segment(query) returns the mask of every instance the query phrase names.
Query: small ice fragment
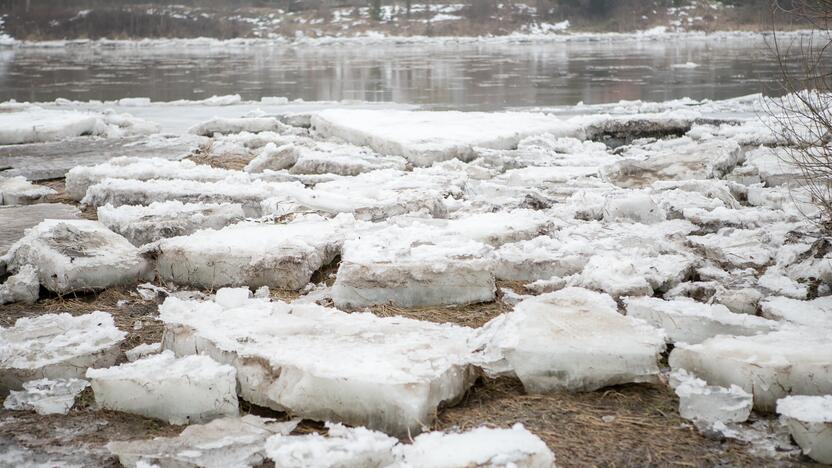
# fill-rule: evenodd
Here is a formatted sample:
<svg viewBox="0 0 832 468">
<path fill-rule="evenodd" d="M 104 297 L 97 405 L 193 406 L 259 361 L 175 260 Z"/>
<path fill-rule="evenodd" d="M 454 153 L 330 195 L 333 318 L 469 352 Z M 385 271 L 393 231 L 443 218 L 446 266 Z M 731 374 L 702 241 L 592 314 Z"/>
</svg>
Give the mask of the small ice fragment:
<svg viewBox="0 0 832 468">
<path fill-rule="evenodd" d="M 24 383 L 22 391 L 11 391 L 4 403 L 4 408 L 12 410 L 33 410 L 41 415 L 60 414 L 67 414 L 74 404 L 76 398 L 83 390 L 89 386 L 89 381 L 71 378 L 69 379 L 57 379 L 53 380 L 45 379 L 35 380 Z"/>
</svg>

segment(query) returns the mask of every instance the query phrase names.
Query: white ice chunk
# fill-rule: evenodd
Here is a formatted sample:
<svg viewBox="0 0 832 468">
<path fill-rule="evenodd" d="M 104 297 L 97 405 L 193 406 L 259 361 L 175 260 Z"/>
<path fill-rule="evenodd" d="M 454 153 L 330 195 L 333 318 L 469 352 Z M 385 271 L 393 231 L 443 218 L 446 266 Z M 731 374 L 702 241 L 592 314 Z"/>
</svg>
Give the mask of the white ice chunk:
<svg viewBox="0 0 832 468">
<path fill-rule="evenodd" d="M 312 128 L 324 137 L 337 137 L 355 145 L 368 146 L 379 153 L 402 156 L 417 166 L 427 166 L 435 162 L 456 158 L 464 160 L 472 159 L 474 146 L 498 149 L 509 149 L 517 145 L 520 140 L 528 136 L 547 133 L 557 136 L 573 136 L 580 133 L 580 126 L 547 114 L 510 112 L 503 113 L 461 112 L 454 111 L 440 112 L 417 112 L 394 110 L 372 110 L 328 109 L 312 116 Z"/>
<path fill-rule="evenodd" d="M 125 352 L 125 356 L 129 362 L 134 362 L 142 358 L 150 355 L 159 353 L 161 350 L 161 343 L 143 343 Z"/>
<path fill-rule="evenodd" d="M 336 174 L 346 176 L 353 176 L 363 173 L 385 169 L 405 170 L 407 166 L 407 160 L 398 156 L 383 156 L 362 147 L 324 142 L 319 142 L 313 148 L 303 147 L 299 148 L 299 157 L 289 172 L 293 174 Z"/>
<path fill-rule="evenodd" d="M 569 251 L 568 245 L 561 241 L 547 236 L 540 236 L 530 240 L 504 244 L 494 253 L 495 261 L 495 274 L 497 279 L 513 281 L 529 281 L 546 280 L 555 276 L 560 277 L 568 276 L 581 272 L 589 260 L 589 256 L 582 253 Z"/>
<path fill-rule="evenodd" d="M 487 369 L 516 374 L 528 391 L 537 393 L 562 390 L 575 391 L 590 391 L 607 386 L 632 382 L 655 382 L 659 373 L 658 358 L 665 346 L 663 333 L 641 321 L 623 316 L 610 296 L 579 288 L 567 288 L 562 290 L 525 300 L 516 306 L 514 311 L 494 319 L 481 330 L 479 338 L 485 345 L 484 359 Z"/>
<path fill-rule="evenodd" d="M 457 403 L 474 379 L 468 340 L 473 332 L 468 328 L 395 317 L 381 318 L 368 313 L 347 313 L 311 304 L 291 304 L 251 298 L 245 306 L 228 310 L 213 302 L 183 301 L 170 296 L 160 307 L 160 318 L 165 324 L 164 347 L 182 355 L 203 353 L 236 367 L 240 396 L 248 402 L 312 419 L 359 425 L 397 435 L 417 432 L 434 420 L 438 406 Z"/>
<path fill-rule="evenodd" d="M 613 222 L 618 221 L 629 221 L 650 224 L 663 221 L 667 218 L 663 210 L 659 207 L 649 194 L 642 192 L 632 192 L 625 195 L 615 195 L 607 199 L 604 209 L 604 220 Z"/>
<path fill-rule="evenodd" d="M 790 322 L 799 325 L 816 328 L 825 328 L 832 329 L 832 296 L 826 296 L 807 301 L 800 300 L 784 297 L 769 297 L 761 302 L 762 315 L 767 318 L 774 320 Z"/>
<path fill-rule="evenodd" d="M 832 395 L 824 396 L 789 396 L 777 401 L 777 412 L 781 414 L 787 425 L 792 436 L 806 455 L 814 460 L 824 464 L 832 464 Z"/>
<path fill-rule="evenodd" d="M 297 162 L 300 151 L 294 144 L 289 144 L 278 146 L 273 143 L 268 143 L 261 151 L 258 155 L 245 166 L 244 171 L 251 173 L 260 173 L 266 170 L 278 171 L 291 168 Z"/>
<path fill-rule="evenodd" d="M 53 380 L 45 379 L 35 380 L 24 383 L 22 391 L 11 391 L 4 403 L 5 409 L 35 411 L 38 415 L 67 414 L 74 404 L 76 398 L 83 390 L 89 386 L 89 381 L 71 378 L 69 379 L 57 379 Z"/>
<path fill-rule="evenodd" d="M 74 317 L 67 314 L 47 314 L 36 317 L 18 319 L 12 327 L 0 329 L 0 395 L 11 389 L 21 389 L 24 382 L 37 379 L 80 378 L 84 377 L 87 368 L 104 367 L 113 365 L 119 355 L 119 345 L 126 335 L 115 327 L 112 316 L 104 312 L 95 312 Z"/>
<path fill-rule="evenodd" d="M 393 462 L 393 448 L 399 441 L 380 432 L 369 430 L 363 427 L 349 428 L 337 423 L 327 423 L 328 433 L 326 437 L 316 433 L 302 436 L 274 435 L 266 442 L 266 453 L 276 466 L 283 468 L 339 468 L 346 467 L 379 468 L 389 467 Z"/>
<path fill-rule="evenodd" d="M 681 299 L 665 301 L 661 299 L 648 297 L 631 297 L 625 299 L 628 316 L 641 319 L 665 331 L 670 341 L 695 344 L 717 335 L 750 335 L 769 332 L 779 327 L 775 322 L 751 315 L 731 313 L 724 305 L 716 304 L 712 305 Z"/>
<path fill-rule="evenodd" d="M 27 205 L 45 202 L 45 198 L 58 192 L 48 187 L 33 184 L 24 177 L 20 176 L 14 177 L 4 177 L 0 176 L 0 205 Z"/>
<path fill-rule="evenodd" d="M 726 386 L 737 385 L 753 395 L 755 409 L 762 411 L 773 411 L 777 400 L 790 394 L 805 395 L 819 395 L 832 393 L 832 346 L 829 346 L 828 331 L 803 328 L 792 328 L 761 335 L 740 337 L 730 336 L 718 336 L 695 345 L 679 344 L 671 353 L 669 363 L 673 369 L 684 369 L 702 378 L 712 385 Z"/>
<path fill-rule="evenodd" d="M 203 122 L 192 127 L 188 131 L 189 133 L 204 136 L 214 136 L 214 134 L 227 134 L 247 132 L 251 133 L 270 132 L 274 132 L 292 134 L 298 133 L 298 129 L 287 125 L 281 122 L 277 118 L 267 117 L 252 117 L 250 118 L 216 118 Z"/>
<path fill-rule="evenodd" d="M 253 296 L 249 288 L 243 287 L 241 288 L 223 288 L 217 291 L 214 300 L 217 304 L 224 308 L 231 309 L 241 307 L 247 304 L 249 299 Z"/>
<path fill-rule="evenodd" d="M 768 264 L 772 261 L 775 251 L 770 245 L 772 242 L 770 230 L 765 228 L 748 230 L 729 228 L 725 228 L 715 233 L 705 235 L 689 236 L 689 241 L 693 246 L 701 249 L 706 257 L 715 261 L 738 268 L 759 268 Z"/>
<path fill-rule="evenodd" d="M 40 284 L 51 291 L 61 294 L 77 291 L 103 289 L 113 286 L 134 284 L 145 277 L 148 271 L 147 263 L 139 254 L 139 250 L 123 237 L 114 233 L 97 221 L 81 220 L 46 220 L 27 231 L 25 236 L 11 247 L 5 257 L 9 270 L 15 271 L 29 264 L 36 268 Z"/>
<path fill-rule="evenodd" d="M 705 381 L 698 378 L 682 369 L 674 370 L 670 377 L 680 402 L 679 407 L 680 415 L 684 418 L 695 422 L 707 428 L 717 422 L 728 423 L 743 422 L 747 420 L 752 409 L 752 395 L 735 385 L 729 387 L 709 386 Z"/>
<path fill-rule="evenodd" d="M 18 144 L 58 140 L 85 135 L 106 134 L 106 125 L 100 120 L 96 114 L 71 111 L 47 110 L 37 107 L 4 109 L 0 114 L 0 145 Z"/>
<path fill-rule="evenodd" d="M 176 437 L 160 437 L 148 440 L 118 441 L 107 443 L 107 449 L 118 458 L 120 463 L 127 468 L 140 468 L 142 464 L 169 467 L 239 468 L 259 465 L 266 461 L 265 444 L 268 438 L 280 434 L 288 434 L 297 426 L 297 422 L 281 422 L 252 415 L 216 419 L 204 425 L 191 425 L 186 428 Z"/>
<path fill-rule="evenodd" d="M 245 216 L 242 206 L 238 204 L 185 203 L 175 201 L 156 202 L 146 206 L 138 206 L 124 205 L 117 207 L 108 204 L 97 209 L 99 221 L 115 232 L 127 238 L 133 245 L 140 246 L 165 238 L 188 235 L 202 229 L 218 229 L 242 220 Z"/>
<path fill-rule="evenodd" d="M 508 429 L 481 427 L 466 432 L 454 433 L 433 432 L 420 435 L 414 439 L 412 444 L 401 444 L 395 448 L 400 467 L 425 468 L 507 467 L 528 468 L 555 468 L 555 455 L 540 438 L 530 432 L 519 423 Z"/>
<path fill-rule="evenodd" d="M 40 285 L 36 269 L 31 265 L 24 265 L 19 269 L 18 273 L 11 276 L 2 284 L 0 284 L 0 305 L 7 303 L 18 302 L 26 304 L 33 304 L 38 301 Z"/>
<path fill-rule="evenodd" d="M 160 354 L 149 356 L 131 363 L 109 368 L 89 369 L 85 375 L 91 381 L 97 405 L 102 408 L 138 414 L 167 421 L 172 424 L 186 424 L 203 422 L 222 416 L 236 416 L 238 412 L 238 403 L 236 391 L 236 370 L 231 366 L 217 363 L 209 357 L 195 355 L 178 358 L 170 351 L 165 351 Z"/>
<path fill-rule="evenodd" d="M 799 182 L 803 175 L 799 167 L 793 163 L 793 149 L 787 148 L 782 148 L 760 147 L 746 153 L 746 166 L 753 168 L 761 180 L 769 187 Z"/>
</svg>

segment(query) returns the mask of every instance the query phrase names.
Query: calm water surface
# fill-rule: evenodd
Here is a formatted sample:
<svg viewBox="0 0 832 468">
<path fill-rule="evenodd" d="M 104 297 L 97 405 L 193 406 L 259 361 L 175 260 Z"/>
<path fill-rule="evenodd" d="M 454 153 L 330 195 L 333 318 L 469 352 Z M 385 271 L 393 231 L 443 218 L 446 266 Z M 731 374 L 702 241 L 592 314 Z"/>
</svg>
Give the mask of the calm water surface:
<svg viewBox="0 0 832 468">
<path fill-rule="evenodd" d="M 639 99 L 657 101 L 683 97 L 720 99 L 760 92 L 776 95 L 777 65 L 762 39 L 729 40 L 626 41 L 613 43 L 504 44 L 295 47 L 281 46 L 260 46 L 241 49 L 196 49 L 108 50 L 91 48 L 42 50 L 26 49 L 0 51 L 0 100 L 51 101 L 59 97 L 77 100 L 111 100 L 127 97 L 149 97 L 155 100 L 200 99 L 214 95 L 239 94 L 246 100 L 269 96 L 285 96 L 291 99 L 390 101 L 424 105 L 431 108 L 493 110 L 511 107 L 590 104 Z M 680 67 L 690 61 L 698 67 Z"/>
</svg>

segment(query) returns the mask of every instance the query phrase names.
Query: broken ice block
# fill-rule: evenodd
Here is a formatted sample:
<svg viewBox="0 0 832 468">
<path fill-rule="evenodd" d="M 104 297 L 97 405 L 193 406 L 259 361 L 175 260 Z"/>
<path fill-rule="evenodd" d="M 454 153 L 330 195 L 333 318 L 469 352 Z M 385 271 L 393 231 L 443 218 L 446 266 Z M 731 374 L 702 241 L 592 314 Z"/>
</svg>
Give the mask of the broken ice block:
<svg viewBox="0 0 832 468">
<path fill-rule="evenodd" d="M 328 433 L 326 437 L 316 433 L 302 436 L 275 435 L 266 442 L 266 453 L 276 466 L 283 468 L 304 468 L 308 467 L 323 468 L 357 467 L 366 468 L 381 468 L 390 467 L 393 462 L 393 448 L 399 441 L 380 432 L 369 430 L 363 427 L 351 428 L 335 423 L 326 423 Z"/>
<path fill-rule="evenodd" d="M 441 468 L 493 467 L 541 468 L 553 468 L 555 464 L 555 455 L 541 439 L 524 428 L 522 424 L 515 424 L 511 429 L 500 429 L 481 427 L 466 432 L 456 433 L 433 432 L 420 435 L 414 439 L 412 444 L 400 444 L 395 449 L 400 467 Z"/>
<path fill-rule="evenodd" d="M 321 218 L 311 218 L 287 224 L 271 224 L 241 223 L 218 230 L 203 230 L 190 235 L 165 239 L 145 247 L 142 253 L 156 259 L 157 273 L 163 280 L 185 285 L 209 288 L 228 286 L 268 287 L 298 290 L 308 283 L 313 273 L 332 261 L 338 253 L 344 236 L 339 219 L 325 220 Z"/>
<path fill-rule="evenodd" d="M 173 424 L 186 424 L 204 422 L 220 416 L 236 416 L 238 412 L 238 402 L 236 392 L 236 372 L 233 367 L 217 363 L 209 357 L 196 355 L 178 358 L 169 350 L 160 354 L 149 356 L 131 363 L 109 368 L 89 369 L 85 375 L 91 381 L 97 405 L 102 408 L 138 414 L 167 421 Z"/>
<path fill-rule="evenodd" d="M 67 414 L 74 404 L 76 398 L 83 390 L 89 386 L 89 382 L 85 380 L 70 378 L 72 379 L 57 379 L 53 380 L 45 379 L 35 380 L 24 383 L 22 391 L 11 391 L 4 403 L 4 408 L 12 410 L 29 410 L 41 415 L 60 414 Z"/>
<path fill-rule="evenodd" d="M 30 182 L 24 177 L 20 176 L 14 177 L 4 177 L 0 176 L 0 205 L 27 205 L 39 203 L 45 201 L 46 197 L 58 193 L 54 190 L 45 186 L 35 185 Z"/>
<path fill-rule="evenodd" d="M 288 169 L 294 165 L 297 161 L 299 156 L 299 149 L 293 144 L 287 144 L 279 147 L 272 143 L 268 143 L 261 151 L 259 155 L 252 160 L 245 166 L 244 171 L 251 173 L 260 173 L 269 170 L 278 171 Z"/>
<path fill-rule="evenodd" d="M 729 311 L 727 307 L 719 304 L 707 304 L 681 299 L 666 301 L 658 298 L 642 297 L 624 299 L 628 316 L 641 319 L 665 331 L 670 341 L 695 344 L 717 335 L 751 335 L 772 331 L 778 328 L 778 323 L 748 314 L 736 314 Z"/>
<path fill-rule="evenodd" d="M 147 263 L 139 254 L 138 250 L 124 238 L 114 233 L 97 221 L 81 220 L 46 220 L 29 230 L 23 238 L 11 247 L 5 256 L 10 270 L 15 271 L 28 264 L 36 267 L 40 284 L 51 291 L 62 294 L 78 291 L 104 289 L 112 286 L 133 284 L 143 279 L 148 273 Z"/>
<path fill-rule="evenodd" d="M 188 235 L 202 229 L 219 229 L 246 218 L 241 204 L 183 203 L 179 201 L 154 202 L 147 206 L 136 206 L 124 205 L 117 207 L 108 204 L 97 209 L 99 221 L 115 232 L 125 237 L 135 246 L 141 246 L 165 238 Z"/>
<path fill-rule="evenodd" d="M 120 463 L 127 468 L 138 468 L 143 464 L 170 467 L 189 467 L 222 468 L 257 466 L 264 462 L 266 458 L 264 446 L 268 438 L 280 434 L 288 434 L 297 426 L 297 422 L 281 422 L 251 415 L 240 417 L 231 417 L 216 419 L 204 425 L 192 425 L 185 428 L 179 436 L 165 438 L 161 437 L 148 440 L 120 441 L 107 443 L 107 449 L 118 458 Z"/>
<path fill-rule="evenodd" d="M 699 379 L 682 369 L 677 369 L 671 375 L 671 385 L 675 387 L 675 392 L 679 398 L 679 412 L 682 417 L 708 427 L 717 422 L 727 423 L 747 421 L 752 408 L 752 395 L 735 385 L 728 387 L 710 386 L 703 380 Z"/>
<path fill-rule="evenodd" d="M 67 314 L 47 314 L 36 317 L 18 319 L 12 327 L 0 329 L 0 395 L 11 389 L 21 389 L 24 382 L 40 379 L 58 379 L 83 378 L 88 367 L 105 367 L 113 365 L 119 354 L 119 345 L 126 334 L 115 327 L 112 316 L 104 312 L 94 312 L 86 315 L 74 316 Z"/>
<path fill-rule="evenodd" d="M 0 305 L 7 303 L 18 302 L 26 304 L 33 304 L 38 300 L 40 285 L 37 272 L 33 266 L 29 265 L 24 265 L 19 270 L 17 274 L 11 276 L 2 284 L 0 284 Z"/>
<path fill-rule="evenodd" d="M 211 137 L 215 134 L 226 134 L 247 132 L 252 133 L 268 132 L 289 133 L 297 133 L 298 129 L 289 126 L 281 122 L 277 118 L 267 117 L 252 117 L 250 118 L 215 118 L 201 123 L 190 128 L 188 132 L 192 134 Z"/>
<path fill-rule="evenodd" d="M 397 435 L 417 432 L 434 420 L 438 406 L 457 403 L 474 379 L 468 340 L 473 330 L 468 328 L 395 317 L 381 318 L 368 313 L 347 313 L 311 304 L 291 304 L 263 299 L 249 299 L 244 306 L 229 309 L 212 302 L 184 301 L 170 296 L 160 307 L 160 318 L 165 324 L 163 347 L 182 355 L 202 353 L 236 367 L 240 396 L 249 402 L 312 419 L 359 425 Z"/>
<path fill-rule="evenodd" d="M 798 300 L 785 297 L 769 297 L 762 301 L 761 306 L 763 316 L 770 319 L 811 327 L 832 329 L 832 296 L 826 296 L 807 301 Z"/>
<path fill-rule="evenodd" d="M 660 222 L 666 220 L 666 214 L 646 192 L 632 192 L 624 194 L 616 194 L 608 198 L 604 206 L 604 220 L 612 222 L 619 221 L 628 221 L 649 224 Z"/>
<path fill-rule="evenodd" d="M 437 235 L 437 230 L 425 225 L 413 225 L 406 228 L 395 226 L 364 234 L 358 238 L 345 242 L 342 252 L 341 261 L 332 292 L 333 300 L 338 307 L 355 308 L 378 304 L 392 304 L 402 307 L 473 303 L 492 301 L 496 291 L 494 274 L 490 271 L 491 263 L 489 256 L 492 249 L 483 243 L 467 239 L 459 235 Z"/>
<path fill-rule="evenodd" d="M 570 252 L 564 242 L 547 236 L 541 236 L 530 240 L 503 244 L 494 254 L 494 269 L 497 279 L 512 281 L 533 281 L 550 279 L 555 276 L 560 277 L 569 276 L 581 272 L 590 258 L 581 252 Z"/>
<path fill-rule="evenodd" d="M 147 344 L 143 343 L 125 352 L 125 356 L 129 362 L 134 362 L 142 358 L 150 355 L 159 353 L 161 350 L 161 343 L 155 343 Z"/>
<path fill-rule="evenodd" d="M 492 373 L 517 375 L 528 392 L 541 393 L 561 390 L 576 391 L 592 391 L 606 386 L 634 382 L 654 382 L 659 374 L 658 359 L 665 346 L 663 333 L 641 321 L 626 317 L 618 313 L 616 304 L 610 296 L 580 288 L 568 288 L 528 299 L 518 304 L 513 311 L 496 318 L 483 327 L 478 338 L 484 347 L 483 360 L 486 370 Z"/>
<path fill-rule="evenodd" d="M 828 330 L 795 327 L 756 336 L 717 336 L 695 345 L 680 344 L 670 353 L 669 363 L 673 369 L 684 369 L 702 378 L 712 385 L 727 386 L 735 384 L 754 396 L 754 408 L 760 411 L 773 412 L 777 400 L 791 394 L 800 395 L 820 395 L 832 393 L 832 348 L 829 344 Z"/>
<path fill-rule="evenodd" d="M 806 455 L 814 460 L 824 464 L 832 464 L 832 395 L 824 396 L 789 396 L 777 401 L 777 411 L 785 421 L 792 436 Z"/>
</svg>

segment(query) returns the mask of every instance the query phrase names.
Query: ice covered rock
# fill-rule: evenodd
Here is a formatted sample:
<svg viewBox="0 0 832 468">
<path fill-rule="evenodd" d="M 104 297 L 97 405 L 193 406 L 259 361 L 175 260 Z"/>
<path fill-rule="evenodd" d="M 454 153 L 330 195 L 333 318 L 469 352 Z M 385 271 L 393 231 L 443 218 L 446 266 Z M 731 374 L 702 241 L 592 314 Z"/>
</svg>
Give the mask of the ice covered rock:
<svg viewBox="0 0 832 468">
<path fill-rule="evenodd" d="M 161 343 L 143 343 L 125 352 L 125 356 L 129 362 L 134 362 L 142 358 L 150 355 L 159 353 L 161 350 Z"/>
<path fill-rule="evenodd" d="M 115 232 L 127 238 L 133 245 L 140 246 L 165 238 L 188 235 L 202 229 L 219 229 L 244 219 L 245 214 L 241 204 L 185 203 L 175 201 L 155 202 L 147 206 L 138 206 L 124 205 L 117 207 L 108 204 L 97 209 L 99 221 Z"/>
<path fill-rule="evenodd" d="M 19 302 L 26 304 L 34 304 L 39 298 L 40 283 L 36 269 L 31 265 L 24 265 L 19 269 L 18 273 L 11 276 L 6 279 L 5 283 L 0 284 L 0 305 L 7 303 Z"/>
<path fill-rule="evenodd" d="M 57 379 L 53 380 L 45 379 L 35 380 L 24 383 L 22 391 L 12 390 L 4 402 L 4 408 L 11 410 L 21 410 L 34 411 L 39 415 L 67 414 L 74 404 L 76 398 L 83 390 L 89 386 L 89 382 L 79 379 L 71 378 L 69 379 Z"/>
<path fill-rule="evenodd" d="M 36 267 L 40 284 L 51 291 L 61 294 L 77 291 L 104 289 L 113 286 L 135 284 L 147 275 L 148 265 L 140 255 L 137 248 L 124 238 L 114 233 L 97 221 L 81 220 L 46 220 L 27 231 L 25 236 L 13 246 L 4 257 L 10 271 L 18 271 L 27 264 Z"/>
<path fill-rule="evenodd" d="M 743 422 L 747 420 L 752 409 L 752 395 L 736 385 L 728 387 L 710 386 L 704 381 L 682 369 L 674 371 L 670 376 L 671 382 L 679 399 L 679 412 L 682 417 L 695 422 L 707 428 L 718 422 L 725 423 Z"/>
<path fill-rule="evenodd" d="M 167 421 L 172 424 L 187 424 L 204 422 L 222 416 L 236 416 L 238 412 L 238 403 L 236 391 L 236 370 L 232 366 L 220 364 L 206 356 L 194 355 L 178 358 L 170 351 L 165 351 L 160 354 L 149 356 L 134 362 L 108 368 L 88 369 L 86 375 L 91 382 L 97 405 L 102 408 L 138 414 Z"/>
<path fill-rule="evenodd" d="M 605 221 L 629 221 L 647 224 L 663 221 L 666 219 L 666 214 L 647 193 L 641 192 L 634 192 L 620 195 L 614 195 L 607 199 L 604 209 L 604 213 L 603 217 Z"/>
<path fill-rule="evenodd" d="M 298 160 L 300 151 L 295 145 L 290 143 L 279 147 L 273 143 L 268 143 L 253 160 L 252 160 L 245 166 L 244 171 L 251 173 L 260 173 L 266 170 L 278 171 L 291 168 Z"/>
<path fill-rule="evenodd" d="M 0 205 L 29 205 L 44 202 L 47 196 L 58 193 L 56 191 L 48 187 L 33 184 L 25 178 L 21 176 L 13 177 L 4 177 L 0 176 Z"/>
<path fill-rule="evenodd" d="M 338 254 L 345 235 L 339 219 L 327 220 L 318 218 L 285 224 L 240 223 L 218 230 L 203 230 L 190 235 L 165 239 L 144 247 L 142 252 L 155 259 L 159 278 L 179 284 L 208 288 L 228 286 L 242 286 L 255 287 L 266 286 L 282 289 L 300 289 L 308 283 L 312 274 L 333 260 Z"/>
<path fill-rule="evenodd" d="M 139 468 L 143 466 L 220 468 L 258 466 L 266 461 L 265 444 L 269 437 L 281 434 L 288 434 L 297 426 L 297 422 L 281 422 L 252 415 L 247 415 L 242 417 L 229 417 L 216 419 L 206 424 L 187 426 L 177 437 L 160 437 L 148 440 L 116 441 L 107 444 L 107 448 L 126 468 Z"/>
<path fill-rule="evenodd" d="M 684 369 L 702 378 L 712 385 L 724 386 L 737 385 L 754 396 L 754 408 L 761 411 L 773 412 L 777 400 L 791 394 L 800 395 L 819 395 L 832 393 L 832 349 L 828 342 L 828 331 L 803 328 L 789 328 L 766 334 L 740 337 L 732 336 L 716 336 L 696 345 L 678 344 L 671 354 L 668 361 L 673 369 Z"/>
<path fill-rule="evenodd" d="M 515 306 L 514 311 L 493 319 L 480 332 L 479 338 L 484 344 L 483 360 L 489 373 L 516 374 L 529 392 L 538 393 L 562 390 L 575 391 L 592 391 L 606 386 L 634 382 L 655 382 L 659 373 L 658 358 L 665 346 L 663 333 L 641 321 L 618 314 L 616 304 L 610 296 L 580 288 L 567 288 L 562 290 L 528 299 Z"/>
<path fill-rule="evenodd" d="M 454 405 L 475 379 L 468 340 L 473 332 L 468 328 L 395 317 L 381 318 L 368 313 L 346 313 L 312 304 L 290 304 L 262 299 L 249 299 L 243 307 L 228 309 L 213 302 L 184 301 L 171 297 L 160 308 L 160 318 L 165 324 L 163 347 L 182 355 L 202 353 L 236 367 L 240 397 L 249 402 L 306 418 L 364 426 L 396 435 L 418 432 L 433 420 L 440 405 Z"/>
<path fill-rule="evenodd" d="M 605 178 L 619 186 L 628 188 L 643 187 L 659 180 L 677 180 L 718 178 L 730 171 L 739 162 L 740 148 L 735 142 L 728 140 L 710 140 L 702 142 L 696 142 L 687 137 L 677 139 L 663 140 L 639 147 L 634 147 L 625 154 L 625 159 L 602 168 L 601 171 Z"/>
<path fill-rule="evenodd" d="M 767 297 L 760 303 L 763 316 L 772 320 L 783 321 L 813 328 L 825 328 L 832 329 L 832 296 L 819 297 L 808 301 L 794 299 L 786 297 L 779 296 L 777 297 Z"/>
<path fill-rule="evenodd" d="M 530 432 L 519 423 L 508 429 L 481 427 L 464 432 L 454 433 L 433 432 L 420 435 L 414 439 L 412 444 L 400 444 L 395 449 L 399 467 L 446 468 L 488 467 L 553 468 L 555 464 L 555 455 L 540 438 Z"/>
<path fill-rule="evenodd" d="M 270 132 L 293 134 L 297 133 L 299 129 L 291 127 L 281 122 L 277 118 L 267 117 L 251 117 L 249 118 L 215 118 L 196 125 L 190 128 L 188 132 L 192 134 L 211 137 L 217 134 L 227 134 L 247 132 L 251 133 Z"/>
<path fill-rule="evenodd" d="M 325 468 L 356 467 L 369 468 L 383 468 L 391 466 L 394 460 L 393 448 L 399 441 L 378 431 L 369 430 L 363 427 L 351 428 L 335 423 L 327 423 L 328 435 L 324 437 L 317 433 L 301 436 L 275 435 L 266 442 L 266 453 L 276 466 L 283 468 L 304 468 L 308 467 Z"/>
<path fill-rule="evenodd" d="M 666 301 L 661 299 L 648 297 L 630 297 L 625 299 L 628 316 L 644 320 L 652 325 L 665 331 L 670 341 L 695 344 L 717 335 L 734 335 L 743 336 L 769 332 L 776 329 L 778 323 L 751 315 L 731 313 L 727 307 L 718 304 L 714 305 L 680 299 Z"/>
<path fill-rule="evenodd" d="M 337 137 L 355 145 L 368 146 L 379 153 L 402 156 L 417 166 L 428 166 L 435 162 L 451 159 L 471 160 L 474 155 L 473 146 L 508 150 L 513 147 L 523 138 L 536 134 L 549 133 L 555 136 L 574 136 L 580 133 L 580 125 L 545 114 L 512 112 L 502 113 L 463 112 L 418 112 L 394 110 L 372 110 L 328 109 L 312 116 L 312 128 L 320 135 L 330 138 Z"/>
<path fill-rule="evenodd" d="M 21 389 L 24 382 L 40 379 L 67 379 L 84 377 L 87 368 L 107 367 L 113 365 L 119 355 L 119 345 L 126 334 L 115 327 L 112 316 L 104 312 L 94 312 L 89 314 L 73 317 L 68 314 L 47 314 L 36 317 L 18 319 L 12 327 L 0 329 L 0 394 L 4 394 L 7 390 Z"/>
<path fill-rule="evenodd" d="M 393 304 L 400 307 L 410 307 L 451 304 L 463 304 L 492 301 L 496 295 L 495 278 L 491 270 L 491 248 L 486 244 L 457 235 L 442 235 L 442 230 L 431 229 L 428 225 L 413 224 L 407 227 L 391 226 L 344 242 L 340 264 L 331 296 L 338 307 L 355 308 L 378 304 Z"/>
<path fill-rule="evenodd" d="M 777 401 L 777 413 L 781 414 L 787 425 L 792 436 L 806 455 L 818 462 L 825 464 L 832 464 L 832 395 L 824 396 L 789 396 Z"/>
</svg>

